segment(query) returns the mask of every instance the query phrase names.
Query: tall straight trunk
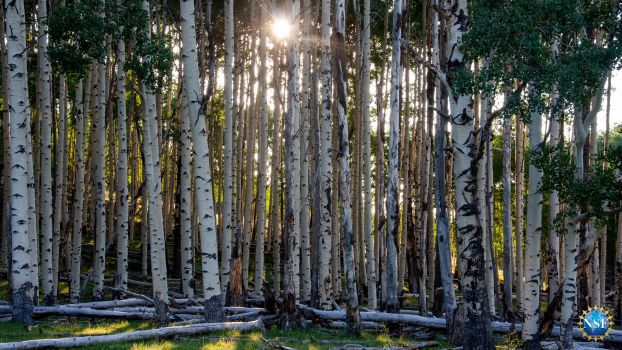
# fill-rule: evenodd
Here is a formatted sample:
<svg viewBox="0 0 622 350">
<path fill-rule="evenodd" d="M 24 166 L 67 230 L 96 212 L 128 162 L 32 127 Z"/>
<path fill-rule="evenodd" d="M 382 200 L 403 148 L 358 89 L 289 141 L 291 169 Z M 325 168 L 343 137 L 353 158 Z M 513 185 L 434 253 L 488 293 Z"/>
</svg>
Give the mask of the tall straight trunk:
<svg viewBox="0 0 622 350">
<path fill-rule="evenodd" d="M 66 75 L 62 74 L 59 79 L 58 131 L 55 152 L 55 159 L 56 163 L 53 229 L 53 244 L 52 248 L 53 256 L 53 263 L 54 297 L 56 300 L 58 293 L 58 283 L 60 259 L 62 254 L 69 262 L 69 254 L 68 250 L 61 252 L 61 232 L 68 232 L 66 229 L 68 216 L 67 213 L 68 208 L 66 188 L 69 181 L 68 162 L 70 151 L 69 139 L 67 127 L 67 82 Z M 69 246 L 70 235 L 65 235 L 67 247 Z M 67 267 L 71 264 L 67 263 Z"/>
<path fill-rule="evenodd" d="M 272 240 L 272 284 L 276 294 L 280 294 L 281 284 L 281 271 L 280 267 L 281 259 L 280 251 L 281 241 L 281 220 L 280 211 L 281 195 L 279 191 L 279 179 L 281 172 L 281 128 L 280 119 L 282 119 L 280 89 L 279 84 L 281 75 L 279 69 L 273 69 L 273 80 L 274 88 L 278 100 L 275 104 L 273 115 L 273 141 L 271 149 L 273 154 L 271 162 L 270 205 L 270 218 L 269 229 Z M 279 50 L 274 48 L 274 56 L 273 60 L 275 67 L 279 67 Z"/>
<path fill-rule="evenodd" d="M 13 1 L 5 0 L 4 4 L 6 33 L 12 33 L 7 36 L 6 46 L 8 73 L 12 78 L 8 80 L 7 108 L 9 112 L 10 144 L 11 153 L 10 160 L 10 174 L 11 178 L 10 193 L 10 209 L 11 245 L 10 272 L 13 309 L 13 320 L 29 325 L 33 324 L 33 306 L 35 302 L 36 292 L 31 274 L 31 264 L 29 251 L 32 250 L 29 229 L 28 178 L 28 168 L 27 164 L 32 155 L 28 141 L 29 103 L 27 79 L 26 50 L 26 37 L 25 20 L 23 16 L 23 0 Z"/>
<path fill-rule="evenodd" d="M 223 177 L 224 181 L 223 186 L 222 232 L 221 269 L 222 279 L 221 292 L 226 291 L 230 278 L 231 249 L 232 227 L 233 193 L 233 179 L 232 177 L 233 165 L 233 73 L 234 39 L 233 0 L 225 0 L 224 4 L 225 10 L 225 64 L 224 68 L 225 80 L 224 85 L 225 119 L 224 142 L 224 172 Z"/>
<path fill-rule="evenodd" d="M 601 301 L 600 296 L 601 292 L 600 287 L 600 252 L 603 248 L 599 246 L 600 240 L 594 243 L 595 249 L 592 257 L 591 268 L 588 272 L 591 278 L 591 285 L 589 286 L 591 294 L 591 301 L 590 306 L 601 306 Z M 595 158 L 597 154 L 598 135 L 597 124 L 597 119 L 594 119 L 590 125 L 589 148 L 589 164 L 593 167 L 597 166 L 595 163 Z M 607 228 L 597 224 L 596 219 L 591 219 L 588 225 L 589 235 L 600 237 L 600 234 Z"/>
<path fill-rule="evenodd" d="M 9 122 L 10 118 L 8 108 L 5 107 L 8 103 L 8 71 L 6 51 L 6 44 L 4 40 L 0 40 L 0 63 L 2 71 L 2 98 L 5 103 L 2 112 L 2 118 L 3 158 L 2 167 L 3 165 L 2 180 L 3 187 L 2 194 L 2 198 L 3 202 L 0 217 L 2 221 L 2 230 L 0 234 L 1 239 L 0 252 L 0 264 L 9 267 L 9 248 L 11 231 L 10 228 L 10 196 L 11 192 L 10 187 L 11 179 L 10 175 L 11 169 L 10 164 L 11 160 L 10 145 L 10 131 Z M 0 24 L 0 37 L 5 38 L 5 26 Z M 4 25 L 4 6 L 0 10 L 0 17 Z"/>
<path fill-rule="evenodd" d="M 320 197 L 319 238 L 318 252 L 319 258 L 318 277 L 319 307 L 323 309 L 332 309 L 331 299 L 334 286 L 331 279 L 332 257 L 331 251 L 333 238 L 331 234 L 332 226 L 331 197 L 333 189 L 331 188 L 333 177 L 330 151 L 332 147 L 332 127 L 331 123 L 332 113 L 332 105 L 331 72 L 330 59 L 331 55 L 330 48 L 330 24 L 331 4 L 330 0 L 322 0 L 322 18 L 321 33 L 322 37 L 321 56 L 322 94 L 321 124 L 319 130 L 320 134 L 319 141 L 320 145 L 319 160 L 319 193 Z"/>
<path fill-rule="evenodd" d="M 180 117 L 181 123 L 180 148 L 180 176 L 179 180 L 180 214 L 180 240 L 182 292 L 187 298 L 194 298 L 194 262 L 192 228 L 193 208 L 191 168 L 191 150 L 190 127 L 190 122 L 186 103 L 182 103 L 182 113 Z M 182 102 L 187 98 L 184 90 L 182 97 Z"/>
<path fill-rule="evenodd" d="M 397 298 L 398 290 L 398 256 L 397 247 L 399 240 L 399 208 L 398 185 L 398 171 L 400 128 L 399 124 L 400 102 L 399 90 L 401 83 L 401 48 L 400 43 L 402 32 L 403 0 L 393 0 L 393 6 L 394 10 L 392 32 L 393 41 L 392 45 L 390 107 L 390 118 L 388 166 L 388 182 L 386 207 L 387 211 L 386 239 L 387 261 L 386 303 L 385 308 L 393 313 L 399 309 L 399 303 Z"/>
<path fill-rule="evenodd" d="M 515 229 L 516 242 L 515 257 L 516 279 L 516 291 L 517 309 L 522 310 L 524 290 L 524 265 L 523 230 L 524 186 L 524 125 L 521 118 L 516 118 L 516 159 L 515 180 L 516 184 L 515 197 L 516 228 Z"/>
<path fill-rule="evenodd" d="M 522 337 L 526 348 L 540 348 L 538 326 L 540 315 L 540 286 L 541 274 L 540 261 L 542 218 L 542 193 L 538 190 L 541 184 L 542 172 L 537 169 L 535 165 L 529 164 L 527 216 L 527 227 L 525 245 L 525 270 L 524 295 L 523 312 L 525 316 L 523 327 Z M 532 112 L 529 125 L 529 150 L 536 150 L 540 148 L 543 139 L 542 134 L 542 115 L 537 112 Z"/>
<path fill-rule="evenodd" d="M 94 119 L 91 125 L 93 131 L 94 141 L 93 164 L 94 167 L 93 174 L 95 193 L 95 244 L 93 266 L 93 296 L 94 300 L 103 300 L 104 273 L 105 269 L 106 225 L 106 205 L 105 158 L 106 130 L 105 126 L 106 112 L 106 93 L 107 65 L 105 61 L 98 63 L 96 95 L 94 97 L 96 101 Z"/>
<path fill-rule="evenodd" d="M 180 5 L 180 16 L 182 20 L 182 54 L 184 66 L 184 81 L 186 88 L 186 99 L 190 120 L 194 157 L 194 167 L 195 199 L 197 204 L 202 262 L 201 266 L 203 277 L 203 292 L 205 300 L 206 320 L 217 322 L 223 319 L 223 308 L 219 275 L 218 258 L 218 249 L 214 208 L 214 203 L 207 130 L 205 126 L 205 120 L 202 108 L 202 94 L 199 88 L 194 10 L 194 2 L 189 0 L 181 0 Z"/>
<path fill-rule="evenodd" d="M 284 233 L 286 244 L 286 261 L 284 277 L 284 309 L 286 316 L 284 320 L 284 325 L 287 329 L 291 317 L 295 312 L 295 300 L 299 298 L 300 282 L 300 151 L 300 100 L 298 84 L 299 60 L 299 26 L 300 0 L 292 0 L 288 10 L 293 22 L 291 25 L 287 59 L 288 71 L 287 113 L 285 121 L 285 133 L 286 146 L 285 159 L 286 195 Z"/>
<path fill-rule="evenodd" d="M 469 94 L 456 94 L 449 90 L 452 125 L 452 140 L 456 210 L 456 221 L 458 240 L 458 251 L 460 268 L 460 276 L 464 301 L 465 316 L 464 333 L 464 347 L 472 349 L 493 349 L 493 345 L 485 274 L 483 240 L 483 231 L 479 217 L 486 214 L 479 204 L 476 191 L 472 186 L 477 180 L 477 161 L 472 150 L 479 146 L 474 131 L 473 96 Z M 457 21 L 452 21 L 448 29 L 449 35 L 448 50 L 448 66 L 450 76 L 457 70 L 466 66 L 460 43 L 463 35 L 468 31 L 468 12 L 466 0 L 452 0 L 451 7 L 452 15 L 456 17 Z M 485 142 L 482 137 L 479 142 Z"/>
<path fill-rule="evenodd" d="M 259 131 L 259 148 L 258 167 L 257 194 L 256 213 L 257 217 L 256 230 L 255 263 L 254 279 L 255 291 L 260 293 L 264 280 L 264 239 L 266 211 L 267 160 L 268 136 L 268 107 L 267 92 L 268 88 L 266 76 L 267 74 L 267 33 L 266 29 L 262 29 L 262 39 L 259 45 L 259 55 L 260 65 L 258 79 L 259 77 L 259 106 L 260 110 Z M 262 10 L 262 18 L 267 19 L 267 12 Z"/>
<path fill-rule="evenodd" d="M 124 69 L 125 61 L 125 44 L 124 40 L 120 39 L 117 44 L 117 65 L 116 69 L 117 79 L 117 112 L 118 134 L 117 188 L 118 207 L 116 228 L 117 230 L 117 261 L 115 277 L 115 289 L 127 290 L 128 270 L 128 239 L 129 241 L 128 226 L 129 215 L 128 206 L 129 193 L 128 186 L 128 175 L 127 122 L 125 73 Z M 118 297 L 124 298 L 123 291 Z M 121 6 L 120 0 L 116 3 Z"/>
<path fill-rule="evenodd" d="M 348 162 L 349 154 L 349 144 L 347 110 L 347 66 L 345 52 L 345 0 L 337 0 L 335 8 L 335 18 L 332 42 L 333 70 L 334 82 L 337 95 L 337 102 L 338 144 L 338 157 L 341 168 L 340 177 L 340 197 L 343 240 L 344 267 L 346 274 L 347 295 L 346 302 L 347 306 L 346 317 L 349 328 L 357 334 L 361 329 L 355 269 L 352 221 L 352 205 L 350 199 L 350 167 Z"/>
<path fill-rule="evenodd" d="M 47 1 L 39 0 L 38 5 L 38 60 L 38 110 L 41 121 L 40 145 L 41 149 L 40 177 L 41 195 L 40 207 L 41 229 L 41 265 L 40 284 L 43 296 L 43 304 L 48 305 L 54 304 L 53 230 L 53 204 L 52 181 L 52 133 L 52 77 L 51 66 L 47 54 L 48 41 L 47 28 Z"/>
<path fill-rule="evenodd" d="M 400 134 L 401 146 L 398 146 L 402 153 L 400 154 L 401 162 L 399 166 L 400 175 L 402 179 L 402 186 L 404 189 L 402 204 L 401 239 L 399 244 L 398 261 L 398 293 L 403 289 L 406 266 L 409 228 L 408 224 L 412 221 L 408 218 L 412 215 L 412 193 L 411 185 L 417 184 L 417 176 L 413 176 L 411 182 L 411 161 L 416 162 L 417 160 L 410 157 L 411 153 L 414 153 L 413 158 L 418 154 L 410 151 L 409 127 L 410 111 L 410 94 L 411 90 L 410 79 L 410 65 L 407 60 L 404 64 L 404 85 L 403 92 L 400 92 L 402 103 L 403 114 L 402 121 L 402 129 L 406 131 Z M 417 120 L 414 117 L 413 128 L 415 135 L 419 133 L 421 129 L 416 126 Z M 418 237 L 413 239 L 412 245 L 419 248 L 416 244 Z M 413 140 L 412 146 L 416 147 L 417 143 Z M 412 255 L 419 256 L 418 252 Z M 419 202 L 415 205 L 419 208 Z M 415 91 L 417 87 L 415 83 Z M 419 284 L 420 280 L 416 282 Z"/>
<path fill-rule="evenodd" d="M 512 290 L 513 268 L 513 258 L 514 256 L 512 230 L 512 207 L 511 198 L 512 192 L 511 183 L 511 179 L 512 123 L 512 117 L 506 117 L 503 122 L 503 211 L 504 209 L 503 218 L 503 278 L 504 282 L 503 299 L 503 315 L 504 319 L 510 322 L 514 322 L 513 315 Z"/>
<path fill-rule="evenodd" d="M 559 213 L 559 193 L 556 191 L 552 191 L 549 197 L 549 232 L 547 246 L 547 261 L 549 288 L 549 300 L 551 300 L 559 288 L 560 278 L 559 279 L 560 269 L 560 257 L 559 253 L 560 245 L 560 238 L 559 233 L 555 228 L 554 221 Z M 551 139 L 550 143 L 551 147 L 556 147 L 559 142 L 561 127 L 558 118 L 554 115 L 551 116 Z M 551 96 L 551 103 L 554 109 L 557 103 L 557 90 L 555 87 Z"/>
<path fill-rule="evenodd" d="M 489 309 L 491 314 L 496 314 L 494 286 L 495 279 L 493 274 L 494 272 L 492 257 L 492 248 L 488 241 L 490 236 L 488 211 L 490 210 L 487 196 L 488 194 L 488 165 L 489 165 L 487 153 L 491 141 L 489 135 L 483 135 L 480 142 L 485 142 L 485 153 L 478 162 L 477 185 L 477 196 L 479 203 L 480 211 L 479 220 L 482 228 L 483 244 L 485 264 L 485 275 Z M 480 128 L 484 126 L 490 116 L 493 102 L 491 97 L 484 95 L 481 99 L 481 107 L 479 115 L 479 122 Z M 484 65 L 487 65 L 487 60 L 484 60 Z"/>
<path fill-rule="evenodd" d="M 90 69 L 85 82 L 81 80 L 77 83 L 75 101 L 75 125 L 76 129 L 75 152 L 75 161 L 76 165 L 74 185 L 73 206 L 73 224 L 71 250 L 70 283 L 69 287 L 70 295 L 70 302 L 74 303 L 79 301 L 80 295 L 81 250 L 82 238 L 84 194 L 85 184 L 85 161 L 86 141 L 85 136 L 87 115 L 84 112 L 83 86 L 90 87 L 92 74 Z"/>
<path fill-rule="evenodd" d="M 310 300 L 312 287 L 311 278 L 311 251 L 310 232 L 309 227 L 310 223 L 309 176 L 309 159 L 308 144 L 310 120 L 310 71 L 311 49 L 310 40 L 303 39 L 302 42 L 302 60 L 301 105 L 301 126 L 300 147 L 301 151 L 300 164 L 301 169 L 300 174 L 301 205 L 300 212 L 300 224 L 301 264 L 300 268 L 301 280 L 301 299 L 304 301 Z M 302 15 L 303 23 L 302 34 L 303 38 L 308 38 L 310 34 L 312 14 L 311 14 L 312 6 L 308 0 L 302 2 Z"/>
</svg>

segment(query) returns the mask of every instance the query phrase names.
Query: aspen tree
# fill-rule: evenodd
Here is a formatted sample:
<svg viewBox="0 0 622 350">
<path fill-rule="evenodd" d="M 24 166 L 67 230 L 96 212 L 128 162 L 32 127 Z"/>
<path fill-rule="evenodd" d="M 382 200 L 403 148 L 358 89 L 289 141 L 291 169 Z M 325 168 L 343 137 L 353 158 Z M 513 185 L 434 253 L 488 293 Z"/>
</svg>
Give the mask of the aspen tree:
<svg viewBox="0 0 622 350">
<path fill-rule="evenodd" d="M 222 301 L 218 262 L 218 248 L 216 230 L 210 161 L 207 133 L 203 111 L 201 107 L 202 94 L 199 89 L 198 72 L 194 10 L 194 2 L 190 0 L 181 0 L 180 5 L 180 13 L 182 21 L 182 54 L 184 66 L 184 81 L 186 88 L 186 101 L 190 118 L 194 160 L 193 161 L 194 172 L 195 198 L 196 203 L 200 237 L 201 253 L 201 266 L 203 278 L 203 292 L 205 300 L 205 309 L 207 321 L 217 322 L 223 319 Z"/>
</svg>

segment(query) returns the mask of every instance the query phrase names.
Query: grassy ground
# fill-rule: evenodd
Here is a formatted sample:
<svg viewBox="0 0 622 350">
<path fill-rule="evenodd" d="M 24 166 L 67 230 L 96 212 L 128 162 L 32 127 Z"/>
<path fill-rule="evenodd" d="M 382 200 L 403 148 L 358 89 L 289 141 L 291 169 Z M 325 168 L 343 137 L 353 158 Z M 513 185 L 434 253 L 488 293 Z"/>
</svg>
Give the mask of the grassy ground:
<svg viewBox="0 0 622 350">
<path fill-rule="evenodd" d="M 376 333 L 364 332 L 360 337 L 356 337 L 344 331 L 316 327 L 309 329 L 303 329 L 286 332 L 276 329 L 263 332 L 257 331 L 243 333 L 232 331 L 212 333 L 197 337 L 146 341 L 142 342 L 106 344 L 90 346 L 84 349 L 129 349 L 182 350 L 187 349 L 214 350 L 218 349 L 229 350 L 247 350 L 264 348 L 268 345 L 260 339 L 264 337 L 278 343 L 298 349 L 321 350 L 338 348 L 350 344 L 358 344 L 368 347 L 389 347 L 409 345 L 418 340 L 401 337 L 392 337 L 384 333 Z M 153 326 L 149 322 L 133 321 L 99 320 L 92 321 L 84 319 L 70 321 L 66 318 L 60 318 L 49 317 L 39 321 L 38 325 L 28 330 L 20 324 L 9 322 L 0 324 L 0 342 L 7 342 L 34 339 L 52 338 L 120 333 L 149 328 Z M 439 344 L 438 348 L 447 347 L 443 337 L 436 337 Z"/>
</svg>

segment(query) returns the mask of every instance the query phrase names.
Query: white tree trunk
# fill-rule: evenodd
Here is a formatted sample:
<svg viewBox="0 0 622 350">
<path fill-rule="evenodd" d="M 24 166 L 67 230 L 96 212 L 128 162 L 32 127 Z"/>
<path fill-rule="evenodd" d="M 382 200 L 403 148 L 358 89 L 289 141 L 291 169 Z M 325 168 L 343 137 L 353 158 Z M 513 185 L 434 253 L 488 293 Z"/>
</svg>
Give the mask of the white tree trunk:
<svg viewBox="0 0 622 350">
<path fill-rule="evenodd" d="M 223 319 L 222 301 L 218 262 L 218 249 L 214 208 L 214 203 L 207 130 L 205 124 L 205 119 L 201 105 L 203 96 L 199 88 L 194 9 L 194 2 L 190 0 L 181 0 L 180 5 L 180 16 L 182 20 L 182 52 L 184 67 L 184 81 L 186 88 L 186 101 L 190 118 L 194 155 L 195 198 L 198 212 L 202 263 L 203 285 L 203 293 L 206 300 L 206 318 L 210 321 L 219 321 Z"/>
<path fill-rule="evenodd" d="M 188 298 L 194 298 L 194 259 L 193 254 L 194 250 L 192 229 L 193 207 L 192 189 L 191 168 L 191 152 L 190 125 L 189 116 L 186 102 L 182 105 L 180 144 L 181 149 L 180 156 L 181 169 L 180 170 L 179 188 L 180 196 L 180 228 L 181 240 L 180 244 L 181 254 L 181 263 L 182 269 L 181 273 L 182 285 L 182 293 Z M 187 97 L 184 89 L 182 98 L 184 102 Z"/>
<path fill-rule="evenodd" d="M 31 273 L 31 246 L 29 226 L 28 179 L 28 158 L 32 156 L 28 140 L 29 104 L 26 57 L 26 34 L 24 22 L 23 1 L 15 1 L 5 0 L 4 5 L 7 40 L 6 45 L 8 72 L 8 91 L 7 108 L 9 112 L 10 142 L 11 155 L 10 160 L 10 174 L 11 178 L 10 193 L 11 257 L 10 273 L 13 301 L 13 319 L 28 325 L 33 324 L 33 305 L 36 297 L 34 289 L 33 277 Z"/>
<path fill-rule="evenodd" d="M 117 233 L 117 261 L 114 285 L 116 289 L 127 290 L 128 270 L 128 242 L 129 238 L 128 229 L 128 216 L 129 218 L 128 203 L 129 196 L 128 189 L 128 170 L 127 127 L 126 98 L 125 73 L 124 69 L 125 61 L 125 42 L 121 38 L 117 45 L 117 112 L 118 134 L 117 188 L 118 208 L 116 227 Z M 123 291 L 118 297 L 125 298 Z M 120 1 L 117 0 L 117 5 L 122 6 Z"/>
<path fill-rule="evenodd" d="M 393 37 L 391 67 L 390 118 L 388 165 L 388 181 L 386 206 L 387 211 L 386 240 L 387 258 L 386 309 L 391 312 L 398 310 L 399 306 L 397 297 L 398 291 L 398 274 L 397 247 L 399 240 L 399 212 L 398 179 L 399 146 L 400 134 L 399 118 L 400 108 L 400 96 L 399 91 L 401 83 L 401 45 L 403 6 L 402 0 L 393 0 L 393 26 L 392 33 Z"/>
<path fill-rule="evenodd" d="M 225 117 L 224 144 L 224 172 L 222 222 L 222 246 L 221 267 L 222 277 L 221 292 L 225 292 L 230 280 L 231 247 L 232 227 L 233 183 L 232 173 L 233 165 L 233 82 L 234 31 L 233 12 L 234 0 L 224 0 L 225 14 L 224 13 L 225 25 L 225 63 L 224 70 L 225 78 L 224 87 Z"/>
<path fill-rule="evenodd" d="M 53 260 L 54 298 L 57 299 L 58 289 L 59 263 L 62 255 L 66 255 L 65 256 L 67 262 L 66 266 L 70 266 L 70 243 L 66 243 L 67 250 L 62 254 L 60 249 L 61 235 L 61 230 L 66 231 L 68 216 L 67 209 L 68 211 L 66 187 L 67 180 L 65 177 L 69 178 L 68 168 L 69 140 L 67 126 L 67 82 L 66 77 L 63 73 L 59 80 L 59 98 L 58 129 L 55 158 L 56 164 L 54 207 L 53 230 Z M 66 238 L 68 242 L 70 237 L 67 233 Z M 64 153 L 67 149 L 67 154 Z"/>
<path fill-rule="evenodd" d="M 289 9 L 290 17 L 292 21 L 289 40 L 287 61 L 288 65 L 288 88 L 287 111 L 285 128 L 286 138 L 285 168 L 286 178 L 286 202 L 284 230 L 286 245 L 287 258 L 285 268 L 284 285 L 286 297 L 292 295 L 298 298 L 300 286 L 300 197 L 300 111 L 300 99 L 298 85 L 299 57 L 299 26 L 300 0 L 292 0 Z"/>
<path fill-rule="evenodd" d="M 516 275 L 516 297 L 518 310 L 522 310 L 524 292 L 523 294 L 524 266 L 523 230 L 524 186 L 524 125 L 521 118 L 516 118 L 516 165 L 515 174 L 516 180 L 515 205 L 516 225 L 515 232 L 516 246 L 515 261 Z"/>
<path fill-rule="evenodd" d="M 269 109 L 267 95 L 268 90 L 267 77 L 267 38 L 268 31 L 264 28 L 262 31 L 262 37 L 259 48 L 259 57 L 260 63 L 258 79 L 259 79 L 259 106 L 260 110 L 259 131 L 259 145 L 257 194 L 256 213 L 257 217 L 256 230 L 255 265 L 254 279 L 255 291 L 260 292 L 262 288 L 264 280 L 264 243 L 266 216 L 266 202 L 267 168 L 268 136 L 268 117 Z M 269 16 L 266 10 L 262 9 L 262 18 L 267 20 Z"/>
<path fill-rule="evenodd" d="M 71 248 L 70 285 L 70 302 L 78 302 L 80 297 L 81 248 L 82 241 L 81 237 L 82 233 L 83 219 L 83 211 L 85 180 L 85 156 L 86 142 L 85 138 L 86 122 L 87 117 L 84 113 L 83 86 L 89 88 L 92 75 L 90 69 L 86 81 L 87 82 L 79 81 L 76 87 L 75 108 L 76 141 L 75 142 L 75 161 L 76 165 L 74 186 L 73 213 L 73 224 Z"/>
<path fill-rule="evenodd" d="M 319 262 L 317 279 L 319 296 L 319 307 L 323 309 L 331 309 L 332 292 L 335 287 L 332 282 L 331 273 L 333 257 L 331 253 L 333 240 L 332 233 L 338 238 L 338 233 L 332 232 L 332 224 L 331 199 L 332 191 L 338 190 L 332 188 L 333 177 L 330 151 L 332 147 L 332 89 L 330 59 L 330 30 L 331 0 L 322 0 L 322 23 L 321 27 L 322 43 L 321 49 L 322 101 L 320 130 L 319 175 L 320 215 L 319 219 L 320 237 L 318 248 Z"/>
<path fill-rule="evenodd" d="M 374 242 L 372 224 L 373 220 L 372 211 L 371 180 L 371 168 L 372 170 L 371 157 L 370 122 L 370 93 L 369 89 L 371 76 L 370 45 L 370 0 L 365 0 L 363 13 L 362 64 L 362 97 L 363 137 L 363 167 L 364 197 L 363 228 L 364 239 L 366 244 L 367 266 L 368 307 L 373 310 L 377 308 L 376 285 L 376 273 L 375 269 L 376 263 L 375 259 Z"/>
<path fill-rule="evenodd" d="M 477 169 L 473 169 L 474 163 L 478 163 L 472 150 L 478 147 L 474 131 L 473 99 L 471 94 L 455 94 L 450 90 L 449 95 L 452 126 L 452 144 L 454 160 L 454 173 L 459 262 L 462 267 L 460 271 L 465 313 L 464 338 L 464 346 L 468 348 L 493 349 L 485 274 L 483 241 L 483 233 L 479 217 L 486 214 L 479 204 L 476 192 L 477 184 L 474 189 L 473 183 L 477 182 Z M 468 12 L 466 0 L 452 0 L 450 8 L 457 20 L 449 23 L 448 51 L 447 55 L 450 74 L 455 70 L 465 65 L 460 43 L 463 35 L 468 29 Z"/>
<path fill-rule="evenodd" d="M 51 66 L 47 54 L 48 41 L 47 28 L 47 1 L 39 0 L 37 17 L 38 23 L 38 110 L 41 121 L 40 147 L 41 151 L 40 178 L 41 194 L 40 207 L 41 229 L 41 266 L 40 283 L 44 305 L 50 305 L 54 303 L 54 289 L 53 238 L 53 218 L 52 167 L 52 77 Z"/>
<path fill-rule="evenodd" d="M 103 291 L 104 281 L 106 237 L 106 208 L 105 197 L 106 193 L 105 170 L 105 159 L 106 129 L 105 125 L 106 103 L 106 94 L 107 64 L 104 62 L 98 62 L 98 69 L 96 94 L 94 97 L 96 101 L 94 119 L 91 125 L 94 137 L 94 151 L 93 155 L 94 169 L 93 173 L 95 192 L 95 244 L 93 266 L 94 275 L 93 280 L 93 296 L 94 300 L 102 300 L 104 295 Z"/>
<path fill-rule="evenodd" d="M 346 274 L 347 296 L 347 304 L 346 319 L 350 328 L 358 333 L 361 327 L 360 322 L 359 305 L 355 269 L 354 251 L 352 221 L 352 206 L 350 198 L 350 167 L 348 161 L 350 155 L 349 148 L 347 109 L 347 65 L 345 53 L 345 5 L 345 0 L 337 0 L 335 7 L 335 23 L 333 35 L 333 73 L 337 99 L 338 147 L 338 157 L 341 169 L 340 176 L 340 193 L 341 215 L 343 235 L 343 251 L 344 269 Z"/>
<path fill-rule="evenodd" d="M 512 197 L 511 178 L 512 125 L 512 117 L 506 117 L 503 122 L 503 219 L 503 256 L 504 260 L 503 271 L 504 286 L 503 295 L 503 314 L 505 319 L 512 322 L 513 308 L 512 298 L 513 262 L 514 252 L 513 248 L 512 208 L 511 195 Z"/>
<path fill-rule="evenodd" d="M 541 274 L 540 261 L 541 241 L 542 219 L 542 193 L 539 189 L 542 177 L 542 171 L 537 168 L 534 164 L 529 164 L 527 216 L 527 225 L 525 245 L 525 274 L 523 311 L 525 318 L 523 325 L 522 338 L 527 348 L 539 348 L 539 331 L 538 326 L 540 315 L 540 288 Z M 538 112 L 532 112 L 530 118 L 530 122 L 528 126 L 529 132 L 529 149 L 534 151 L 542 147 L 542 115 Z"/>
</svg>

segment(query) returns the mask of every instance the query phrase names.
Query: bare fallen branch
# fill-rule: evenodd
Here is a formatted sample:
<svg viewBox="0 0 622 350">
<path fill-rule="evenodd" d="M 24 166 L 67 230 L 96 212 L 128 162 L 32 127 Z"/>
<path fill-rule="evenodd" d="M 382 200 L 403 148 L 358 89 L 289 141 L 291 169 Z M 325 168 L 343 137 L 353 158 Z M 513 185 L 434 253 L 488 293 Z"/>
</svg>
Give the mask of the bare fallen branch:
<svg viewBox="0 0 622 350">
<path fill-rule="evenodd" d="M 176 336 L 192 336 L 222 330 L 232 330 L 243 331 L 258 330 L 262 329 L 263 325 L 260 320 L 256 320 L 248 322 L 205 323 L 187 326 L 175 327 L 166 327 L 154 329 L 107 335 L 75 337 L 52 339 L 29 340 L 20 342 L 0 343 L 0 350 L 11 349 L 17 350 L 26 349 L 59 348 L 77 347 L 82 346 L 96 344 L 112 343 L 134 341 L 158 338 L 168 338 Z"/>
</svg>

